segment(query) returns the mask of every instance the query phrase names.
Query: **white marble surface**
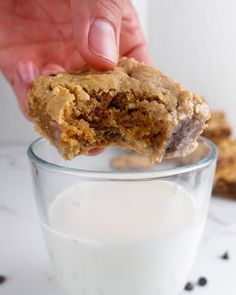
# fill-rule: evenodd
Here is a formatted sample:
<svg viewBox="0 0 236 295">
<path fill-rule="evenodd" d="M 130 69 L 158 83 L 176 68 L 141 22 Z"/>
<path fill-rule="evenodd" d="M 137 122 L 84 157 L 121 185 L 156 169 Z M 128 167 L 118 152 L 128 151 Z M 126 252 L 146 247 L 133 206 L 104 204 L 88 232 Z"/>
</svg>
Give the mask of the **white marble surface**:
<svg viewBox="0 0 236 295">
<path fill-rule="evenodd" d="M 48 258 L 37 219 L 33 196 L 29 166 L 26 154 L 26 147 L 21 146 L 17 147 L 10 146 L 0 147 L 0 275 L 4 275 L 8 278 L 4 284 L 0 285 L 0 295 L 58 295 L 62 294 L 52 274 Z M 211 202 L 204 238 L 201 245 L 197 259 L 189 278 L 191 280 L 195 280 L 200 276 L 206 276 L 209 281 L 208 286 L 195 288 L 193 292 L 183 292 L 183 294 L 208 295 L 236 295 L 236 202 L 213 198 Z M 230 254 L 230 260 L 222 260 L 218 257 L 227 249 Z"/>
</svg>

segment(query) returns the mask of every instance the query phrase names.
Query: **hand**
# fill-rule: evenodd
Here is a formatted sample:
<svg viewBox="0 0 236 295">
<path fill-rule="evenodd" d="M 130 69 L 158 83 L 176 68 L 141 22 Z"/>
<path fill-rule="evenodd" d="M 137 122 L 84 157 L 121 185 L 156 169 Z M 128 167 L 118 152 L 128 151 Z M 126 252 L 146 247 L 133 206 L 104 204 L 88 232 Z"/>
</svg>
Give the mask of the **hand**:
<svg viewBox="0 0 236 295">
<path fill-rule="evenodd" d="M 22 112 L 27 112 L 27 92 L 33 81 L 40 74 L 47 74 L 65 70 L 70 71 L 76 70 L 85 64 L 101 69 L 112 69 L 116 64 L 119 56 L 131 56 L 146 63 L 150 63 L 150 58 L 137 16 L 130 0 L 33 0 L 5 0 L 0 2 L 0 69 L 8 80 L 15 91 Z"/>
</svg>

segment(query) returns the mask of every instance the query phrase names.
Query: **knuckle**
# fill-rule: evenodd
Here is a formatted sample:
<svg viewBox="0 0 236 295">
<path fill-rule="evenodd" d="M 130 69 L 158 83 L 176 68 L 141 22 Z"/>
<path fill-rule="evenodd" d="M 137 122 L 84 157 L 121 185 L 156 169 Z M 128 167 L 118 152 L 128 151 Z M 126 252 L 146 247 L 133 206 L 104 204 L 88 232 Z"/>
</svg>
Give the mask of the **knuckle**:
<svg viewBox="0 0 236 295">
<path fill-rule="evenodd" d="M 100 7 L 104 12 L 105 10 L 105 13 L 114 17 L 117 17 L 117 15 L 121 15 L 123 14 L 124 0 L 98 0 L 97 2 L 96 0 L 98 7 Z"/>
</svg>

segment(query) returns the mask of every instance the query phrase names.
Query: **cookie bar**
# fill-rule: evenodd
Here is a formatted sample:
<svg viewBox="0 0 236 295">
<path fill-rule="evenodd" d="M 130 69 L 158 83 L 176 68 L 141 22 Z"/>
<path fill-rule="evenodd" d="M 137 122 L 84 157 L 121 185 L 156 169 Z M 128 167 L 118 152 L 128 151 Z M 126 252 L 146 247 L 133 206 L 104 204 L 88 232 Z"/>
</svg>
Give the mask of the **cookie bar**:
<svg viewBox="0 0 236 295">
<path fill-rule="evenodd" d="M 222 168 L 220 167 L 224 167 L 230 164 L 236 164 L 236 139 L 229 138 L 220 142 L 217 146 L 218 146 L 219 153 L 218 158 L 217 167 Z"/>
<path fill-rule="evenodd" d="M 218 143 L 223 140 L 227 138 L 231 135 L 231 129 L 228 122 L 227 122 L 225 114 L 223 111 L 214 111 L 216 112 L 211 112 L 211 117 L 209 121 L 208 122 L 208 128 L 205 130 L 203 135 L 207 137 L 217 144 Z"/>
<path fill-rule="evenodd" d="M 51 76 L 40 76 L 35 82 L 29 93 L 29 115 L 35 124 L 37 130 L 51 141 L 65 159 L 71 159 L 80 154 L 87 154 L 89 150 L 95 147 L 106 147 L 112 145 L 133 150 L 148 157 L 153 161 L 159 162 L 164 157 L 174 157 L 183 156 L 192 152 L 197 146 L 197 138 L 202 132 L 209 117 L 209 108 L 199 96 L 187 90 L 157 69 L 138 62 L 133 59 L 123 58 L 119 62 L 116 68 L 111 71 L 98 71 L 91 68 L 86 68 L 74 73 L 61 73 Z"/>
<path fill-rule="evenodd" d="M 224 196 L 228 198 L 236 199 L 236 164 L 231 164 L 228 166 L 223 167 L 216 172 L 214 189 L 213 192 L 216 195 L 220 196 Z"/>
<path fill-rule="evenodd" d="M 236 140 L 234 139 L 228 139 L 223 141 L 218 145 L 219 153 L 219 154 L 216 172 L 214 188 L 213 192 L 217 195 L 224 196 L 232 198 L 236 198 Z"/>
</svg>

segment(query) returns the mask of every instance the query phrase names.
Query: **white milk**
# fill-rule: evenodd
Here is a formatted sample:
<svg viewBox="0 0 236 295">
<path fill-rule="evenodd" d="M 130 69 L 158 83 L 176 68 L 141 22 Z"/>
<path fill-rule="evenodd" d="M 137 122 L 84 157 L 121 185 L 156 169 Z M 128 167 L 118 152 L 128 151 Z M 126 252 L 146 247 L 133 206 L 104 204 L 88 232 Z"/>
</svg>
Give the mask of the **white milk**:
<svg viewBox="0 0 236 295">
<path fill-rule="evenodd" d="M 52 204 L 49 210 L 49 223 L 53 230 L 44 224 L 44 232 L 49 251 L 57 277 L 67 294 L 75 295 L 176 295 L 182 290 L 186 277 L 192 266 L 202 233 L 203 221 L 197 217 L 198 210 L 192 197 L 183 188 L 169 182 L 151 181 L 136 183 L 124 182 L 117 184 L 116 182 L 92 183 L 79 185 L 61 193 Z"/>
</svg>

